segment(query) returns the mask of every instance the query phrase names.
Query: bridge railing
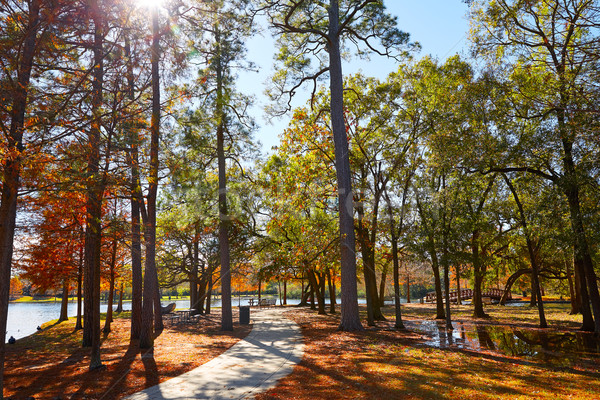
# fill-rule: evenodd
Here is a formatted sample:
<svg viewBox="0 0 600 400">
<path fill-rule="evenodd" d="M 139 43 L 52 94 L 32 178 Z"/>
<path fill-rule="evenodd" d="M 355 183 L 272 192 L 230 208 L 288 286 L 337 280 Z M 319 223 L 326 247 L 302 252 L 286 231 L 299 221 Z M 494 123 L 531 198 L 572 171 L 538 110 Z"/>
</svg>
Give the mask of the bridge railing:
<svg viewBox="0 0 600 400">
<path fill-rule="evenodd" d="M 504 293 L 504 289 L 488 289 L 482 292 L 482 297 L 489 297 L 496 300 L 500 300 Z M 466 288 L 460 290 L 460 296 L 461 300 L 467 300 L 473 298 L 473 289 Z M 425 295 L 424 302 L 435 302 L 437 298 L 436 292 L 430 292 Z M 449 296 L 450 302 L 456 302 L 458 298 L 458 290 L 450 291 Z M 508 299 L 513 299 L 511 294 L 509 291 Z M 445 292 L 442 292 L 442 294 L 445 299 Z"/>
</svg>

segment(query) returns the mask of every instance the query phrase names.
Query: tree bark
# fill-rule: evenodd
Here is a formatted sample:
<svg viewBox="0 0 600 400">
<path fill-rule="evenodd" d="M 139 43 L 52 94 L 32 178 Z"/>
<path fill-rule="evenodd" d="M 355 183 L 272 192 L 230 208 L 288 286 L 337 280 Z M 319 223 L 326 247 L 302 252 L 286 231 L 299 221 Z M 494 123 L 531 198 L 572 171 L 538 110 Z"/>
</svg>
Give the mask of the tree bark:
<svg viewBox="0 0 600 400">
<path fill-rule="evenodd" d="M 67 321 L 68 319 L 68 312 L 67 314 L 68 306 L 69 282 L 67 278 L 66 277 L 63 281 L 63 290 L 61 302 L 61 308 L 60 315 L 58 321 L 59 322 Z"/>
<path fill-rule="evenodd" d="M 425 227 L 427 238 L 427 251 L 429 252 L 431 259 L 431 264 L 434 275 L 434 281 L 436 296 L 436 319 L 445 319 L 444 306 L 442 288 L 439 267 L 439 262 L 437 254 L 435 239 L 433 230 L 435 226 L 428 226 L 425 222 L 427 219 L 419 197 L 416 197 L 417 208 Z"/>
<path fill-rule="evenodd" d="M 349 158 L 349 150 L 344 115 L 343 79 L 340 46 L 339 0 L 330 0 L 328 28 L 328 40 L 327 47 L 329 58 L 330 88 L 331 97 L 330 109 L 335 152 L 335 158 L 338 192 L 341 258 L 341 317 L 339 329 L 345 331 L 353 331 L 362 329 L 359 316 L 357 286 L 355 238 L 353 212 L 353 196 Z"/>
<path fill-rule="evenodd" d="M 512 288 L 515 282 L 523 275 L 533 271 L 529 268 L 521 268 L 511 275 L 507 280 L 505 286 L 504 291 L 499 303 L 501 305 L 505 305 Z"/>
<path fill-rule="evenodd" d="M 488 318 L 489 316 L 485 312 L 483 308 L 482 293 L 483 278 L 485 273 L 479 255 L 479 238 L 480 234 L 478 229 L 476 229 L 472 232 L 471 241 L 472 259 L 474 271 L 474 277 L 473 300 L 474 312 L 473 316 L 477 318 Z"/>
<path fill-rule="evenodd" d="M 199 292 L 198 288 L 199 256 L 199 245 L 198 241 L 199 237 L 198 226 L 196 226 L 195 231 L 193 247 L 192 262 L 192 266 L 190 276 L 190 309 L 196 310 L 197 312 L 202 313 L 203 309 L 202 305 L 200 303 L 200 296 L 204 294 L 202 290 Z"/>
<path fill-rule="evenodd" d="M 398 329 L 405 329 L 402 319 L 401 308 L 400 277 L 400 266 L 398 252 L 398 241 L 393 213 L 392 204 L 386 192 L 387 208 L 388 214 L 390 221 L 390 234 L 392 250 L 393 275 L 394 289 L 395 322 L 395 327 Z M 403 216 L 405 203 L 406 191 L 405 189 L 401 211 L 400 234 L 403 228 Z M 409 289 L 407 285 L 407 299 L 411 299 L 408 291 Z"/>
<path fill-rule="evenodd" d="M 29 2 L 27 27 L 26 27 L 18 73 L 18 84 L 13 88 L 14 92 L 10 119 L 10 130 L 7 139 L 7 147 L 8 153 L 4 156 L 1 192 L 0 197 L 0 283 L 0 336 L 0 398 L 2 398 L 7 318 L 10 295 L 10 280 L 17 209 L 17 201 L 20 182 L 25 114 L 32 67 L 36 49 L 36 39 L 39 28 L 40 0 L 33 0 Z"/>
<path fill-rule="evenodd" d="M 462 304 L 461 293 L 460 276 L 460 273 L 461 265 L 459 264 L 457 264 L 455 268 L 456 272 L 456 277 L 457 297 L 457 305 L 461 305 Z"/>
<path fill-rule="evenodd" d="M 407 303 L 411 303 L 410 286 L 410 275 L 408 271 L 407 270 L 406 279 L 406 295 Z"/>
<path fill-rule="evenodd" d="M 119 293 L 119 300 L 118 305 L 116 311 L 117 314 L 119 314 L 123 312 L 123 304 L 124 288 L 124 284 L 122 281 L 120 286 Z"/>
<path fill-rule="evenodd" d="M 206 300 L 206 314 L 210 314 L 211 312 L 211 304 L 213 285 L 213 267 L 209 265 L 207 272 L 208 276 L 208 284 Z"/>
<path fill-rule="evenodd" d="M 218 183 L 219 187 L 218 199 L 219 209 L 219 248 L 221 268 L 220 269 L 222 310 L 221 319 L 221 330 L 226 331 L 233 331 L 233 324 L 231 300 L 231 275 L 230 256 L 229 229 L 230 219 L 228 214 L 227 195 L 226 165 L 224 145 L 225 122 L 224 105 L 223 69 L 221 49 L 221 35 L 218 25 L 215 30 L 215 40 L 217 48 L 216 63 L 217 96 L 215 113 L 218 121 L 217 130 Z"/>
<path fill-rule="evenodd" d="M 568 282 L 570 299 L 571 308 L 570 315 L 574 315 L 578 313 L 580 308 L 578 305 L 577 293 L 576 293 L 572 270 L 571 271 L 570 263 L 565 259 L 564 261 L 566 269 L 566 273 Z"/>
<path fill-rule="evenodd" d="M 327 274 L 329 291 L 330 301 L 330 308 L 329 312 L 334 315 L 336 311 L 336 288 L 334 278 L 330 269 L 329 271 L 328 269 Z"/>
<path fill-rule="evenodd" d="M 357 204 L 358 220 L 358 243 L 359 241 L 362 256 L 363 272 L 365 292 L 367 308 L 367 326 L 375 326 L 374 302 L 376 301 L 376 296 L 373 295 L 372 286 L 373 288 L 372 276 L 374 273 L 374 267 L 370 264 L 371 258 L 369 254 L 369 249 L 370 243 L 368 242 L 366 230 L 363 219 L 364 219 L 364 210 L 362 201 L 365 198 L 361 190 L 361 198 Z"/>
<path fill-rule="evenodd" d="M 442 215 L 441 221 L 442 225 L 442 259 L 444 278 L 444 288 L 445 312 L 446 330 L 452 330 L 453 328 L 451 319 L 450 298 L 450 281 L 449 277 L 450 265 L 448 246 L 449 246 L 449 232 L 451 228 L 451 222 L 452 218 L 447 215 L 448 208 L 447 204 L 446 181 L 445 175 L 442 175 L 443 201 L 443 207 L 441 211 Z"/>
<path fill-rule="evenodd" d="M 444 231 L 442 243 L 443 249 L 442 253 L 444 281 L 444 291 L 445 313 L 446 329 L 451 330 L 453 329 L 451 318 L 450 301 L 450 284 L 449 273 L 450 267 L 449 263 L 447 245 L 448 247 L 447 238 L 447 232 L 444 226 Z M 445 221 L 443 223 L 445 226 Z"/>
<path fill-rule="evenodd" d="M 389 260 L 388 260 L 383 267 L 379 288 L 379 306 L 380 308 L 385 306 L 385 291 L 387 280 L 387 276 L 388 266 Z"/>
<path fill-rule="evenodd" d="M 130 332 L 130 341 L 134 341 L 140 338 L 142 319 L 142 307 L 143 283 L 141 245 L 141 234 L 140 211 L 142 198 L 139 168 L 139 139 L 137 131 L 132 124 L 128 125 L 129 133 L 130 147 L 129 158 L 131 173 L 131 251 L 132 287 L 131 321 Z M 130 101 L 135 100 L 135 87 L 134 80 L 133 63 L 129 61 L 127 69 L 128 95 Z M 125 38 L 125 53 L 126 59 L 130 60 L 131 56 L 129 33 L 127 32 Z"/>
<path fill-rule="evenodd" d="M 111 251 L 110 268 L 109 287 L 109 291 L 107 308 L 107 312 L 103 332 L 107 335 L 111 330 L 111 324 L 113 321 L 113 309 L 112 311 L 114 301 L 115 281 L 115 273 L 117 249 L 118 245 L 118 240 L 114 237 Z"/>
<path fill-rule="evenodd" d="M 315 288 L 315 292 L 317 300 L 318 308 L 318 314 L 322 315 L 326 315 L 324 300 L 325 297 L 321 286 L 317 280 L 317 274 L 312 269 L 308 269 L 308 276 L 312 287 Z"/>
<path fill-rule="evenodd" d="M 545 316 L 542 296 L 539 281 L 539 268 L 533 242 L 530 233 L 522 204 L 514 186 L 510 180 L 506 175 L 503 175 L 504 179 L 512 193 L 518 209 L 525 236 L 529 256 L 532 269 L 532 294 L 535 293 L 537 298 L 539 321 L 540 328 L 547 328 L 548 326 Z"/>
<path fill-rule="evenodd" d="M 83 274 L 83 248 L 81 248 L 79 252 L 78 268 L 77 279 L 77 311 L 76 322 L 74 330 L 77 331 L 83 329 L 82 320 L 82 296 Z"/>
<path fill-rule="evenodd" d="M 430 242 L 430 253 L 432 260 L 432 269 L 434 273 L 434 281 L 436 296 L 436 319 L 445 319 L 444 304 L 444 300 L 443 302 L 444 295 L 442 291 L 442 285 L 440 273 L 439 263 L 436 251 L 434 245 Z M 432 240 L 429 241 L 432 242 Z"/>
<path fill-rule="evenodd" d="M 158 7 L 154 7 L 152 13 L 152 53 L 151 57 L 152 71 L 152 108 L 150 150 L 150 162 L 148 178 L 147 213 L 144 232 L 146 255 L 142 307 L 142 322 L 140 336 L 140 348 L 152 348 L 154 340 L 154 312 L 160 313 L 160 307 L 153 310 L 158 289 L 155 285 L 157 281 L 156 260 L 156 202 L 158 185 L 160 120 L 160 80 L 159 71 L 160 49 L 160 37 Z"/>
<path fill-rule="evenodd" d="M 164 330 L 164 326 L 162 318 L 162 308 L 161 301 L 162 293 L 159 285 L 157 271 L 155 267 L 155 273 L 153 276 L 154 282 L 153 287 L 154 285 L 154 294 L 153 298 L 154 314 L 154 328 L 155 334 L 158 334 Z"/>
<path fill-rule="evenodd" d="M 101 241 L 102 233 L 101 229 L 103 193 L 104 191 L 103 182 L 99 175 L 101 132 L 101 108 L 103 103 L 104 53 L 104 16 L 99 0 L 91 0 L 89 5 L 94 29 L 92 84 L 92 119 L 88 136 L 89 144 L 88 148 L 87 183 L 85 250 L 84 265 L 84 315 L 83 346 L 91 346 L 89 369 L 93 370 L 103 367 L 100 356 L 100 287 Z"/>
<path fill-rule="evenodd" d="M 570 104 L 568 89 L 569 83 L 565 82 L 566 78 L 565 65 L 555 62 L 555 68 L 560 80 L 559 92 L 560 96 L 560 104 L 555 109 L 563 152 L 562 159 L 564 174 L 560 184 L 569 204 L 571 226 L 574 237 L 574 243 L 575 263 L 581 274 L 582 292 L 582 313 L 584 314 L 583 329 L 590 330 L 593 321 L 593 331 L 600 336 L 600 293 L 585 229 L 580 203 L 580 184 L 573 153 L 573 147 L 575 134 L 572 121 L 568 120 L 567 110 L 572 109 L 572 104 Z M 587 313 L 590 305 L 593 317 Z M 587 286 L 587 293 L 584 294 L 583 287 Z M 584 300 L 583 296 L 590 297 Z"/>
</svg>

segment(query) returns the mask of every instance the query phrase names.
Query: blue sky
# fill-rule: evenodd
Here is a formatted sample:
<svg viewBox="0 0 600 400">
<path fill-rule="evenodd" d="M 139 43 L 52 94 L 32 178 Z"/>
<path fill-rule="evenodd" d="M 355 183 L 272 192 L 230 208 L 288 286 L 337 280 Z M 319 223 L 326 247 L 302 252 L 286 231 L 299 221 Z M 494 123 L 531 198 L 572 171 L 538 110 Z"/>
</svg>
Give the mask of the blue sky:
<svg viewBox="0 0 600 400">
<path fill-rule="evenodd" d="M 415 55 L 416 59 L 429 54 L 442 61 L 457 53 L 467 56 L 468 34 L 467 6 L 460 0 L 386 0 L 385 4 L 389 13 L 398 17 L 398 28 L 411 34 L 411 40 L 419 42 L 422 47 L 421 53 Z M 260 68 L 260 73 L 242 73 L 238 82 L 238 90 L 246 94 L 253 94 L 256 98 L 256 104 L 253 110 L 253 114 L 260 127 L 255 137 L 261 142 L 264 152 L 269 152 L 272 146 L 276 146 L 279 141 L 278 136 L 287 125 L 288 118 L 284 117 L 269 124 L 264 118 L 263 108 L 267 101 L 263 93 L 266 86 L 266 82 L 273 71 L 273 39 L 265 36 L 252 38 L 248 44 L 248 58 Z M 382 78 L 397 68 L 396 62 L 377 56 L 373 56 L 370 61 L 353 60 L 344 64 L 344 74 L 349 74 L 361 71 L 367 75 Z M 307 99 L 305 95 L 297 100 L 296 104 L 304 104 Z"/>
</svg>

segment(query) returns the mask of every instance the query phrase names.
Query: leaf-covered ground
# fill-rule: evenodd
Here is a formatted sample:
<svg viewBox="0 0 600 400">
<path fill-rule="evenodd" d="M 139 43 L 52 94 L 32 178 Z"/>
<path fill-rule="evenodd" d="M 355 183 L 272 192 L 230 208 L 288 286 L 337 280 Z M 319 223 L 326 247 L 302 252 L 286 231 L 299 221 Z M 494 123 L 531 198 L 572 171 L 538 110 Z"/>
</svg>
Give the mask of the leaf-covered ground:
<svg viewBox="0 0 600 400">
<path fill-rule="evenodd" d="M 427 335 L 416 331 L 398 331 L 393 328 L 393 308 L 384 309 L 389 320 L 360 332 L 351 333 L 338 331 L 338 316 L 319 316 L 313 311 L 293 307 L 287 315 L 301 325 L 306 345 L 306 355 L 291 375 L 281 381 L 276 388 L 259 395 L 258 399 L 564 399 L 600 399 L 600 364 L 596 361 L 556 365 L 537 360 L 500 354 L 496 351 L 452 348 L 442 349 L 427 346 Z M 18 341 L 16 345 L 7 346 L 7 358 L 5 375 L 5 396 L 15 399 L 117 399 L 185 372 L 219 355 L 249 332 L 250 326 L 235 326 L 234 333 L 219 332 L 220 315 L 216 314 L 202 319 L 199 324 L 169 325 L 157 339 L 153 353 L 144 353 L 135 345 L 129 346 L 129 319 L 117 319 L 102 346 L 102 359 L 107 368 L 100 371 L 88 371 L 88 349 L 80 348 L 81 332 L 73 332 L 74 321 L 45 327 L 44 331 Z M 472 319 L 470 306 L 453 306 L 453 319 L 464 324 L 508 326 L 534 330 L 537 323 L 537 311 L 528 307 L 486 307 L 490 319 Z M 581 316 L 568 316 L 568 306 L 549 304 L 546 309 L 551 331 L 574 332 L 579 326 Z M 403 307 L 404 319 L 413 326 L 423 321 L 431 321 L 435 311 L 432 305 L 412 304 Z"/>
<path fill-rule="evenodd" d="M 566 367 L 558 367 L 540 362 L 504 355 L 491 351 L 474 351 L 462 349 L 442 349 L 426 346 L 424 336 L 414 331 L 397 331 L 392 328 L 392 322 L 380 322 L 377 327 L 354 333 L 337 331 L 339 323 L 337 316 L 320 316 L 310 310 L 296 310 L 287 314 L 301 326 L 306 346 L 304 358 L 291 375 L 284 379 L 273 389 L 258 396 L 259 400 L 274 399 L 501 399 L 600 399 L 600 365 L 594 362 Z M 457 317 L 461 322 L 492 324 L 514 324 L 527 327 L 535 327 L 537 311 L 526 308 L 486 307 L 492 318 L 484 320 L 472 320 L 468 306 L 456 307 Z M 573 329 L 577 322 L 565 313 L 563 306 L 551 307 L 548 311 L 550 324 L 564 329 Z M 414 321 L 433 318 L 433 306 L 416 304 L 404 308 L 406 320 Z M 386 314 L 393 322 L 393 310 L 387 308 Z"/>
<path fill-rule="evenodd" d="M 137 344 L 130 345 L 129 340 L 130 319 L 117 317 L 112 325 L 110 334 L 104 336 L 101 349 L 104 370 L 88 371 L 89 348 L 81 348 L 82 331 L 74 332 L 74 318 L 60 324 L 50 325 L 41 332 L 19 340 L 13 345 L 7 345 L 4 395 L 14 400 L 28 399 L 32 396 L 36 399 L 118 399 L 188 371 L 206 362 L 222 353 L 248 334 L 251 329 L 249 325 L 235 325 L 234 332 L 220 332 L 220 313 L 200 318 L 199 324 L 166 324 L 165 330 L 156 338 L 153 351 L 140 350 Z"/>
</svg>

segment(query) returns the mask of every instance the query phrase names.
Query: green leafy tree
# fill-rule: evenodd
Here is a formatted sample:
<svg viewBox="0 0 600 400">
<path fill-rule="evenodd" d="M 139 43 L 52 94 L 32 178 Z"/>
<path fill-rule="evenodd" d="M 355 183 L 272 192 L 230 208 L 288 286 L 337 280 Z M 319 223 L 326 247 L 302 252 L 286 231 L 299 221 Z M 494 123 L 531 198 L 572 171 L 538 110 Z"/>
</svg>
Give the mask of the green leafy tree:
<svg viewBox="0 0 600 400">
<path fill-rule="evenodd" d="M 331 0 L 327 2 L 317 2 L 301 0 L 281 1 L 258 1 L 259 7 L 266 12 L 271 26 L 280 39 L 278 59 L 283 66 L 274 78 L 275 89 L 271 92 L 274 99 L 289 104 L 288 100 L 305 82 L 313 82 L 314 92 L 320 79 L 329 75 L 331 125 L 333 134 L 338 191 L 341 265 L 341 292 L 342 312 L 340 329 L 345 330 L 361 329 L 358 312 L 354 223 L 352 203 L 355 197 L 352 189 L 348 145 L 344 115 L 344 92 L 342 68 L 342 51 L 347 43 L 355 47 L 360 56 L 375 53 L 386 55 L 397 55 L 400 48 L 408 44 L 408 35 L 398 30 L 395 19 L 385 12 L 383 2 L 379 0 Z"/>
<path fill-rule="evenodd" d="M 570 2 L 507 0 L 492 1 L 472 1 L 473 33 L 476 52 L 489 58 L 497 70 L 501 65 L 507 77 L 512 108 L 511 114 L 518 120 L 533 121 L 537 123 L 531 135 L 524 135 L 518 130 L 500 130 L 501 140 L 513 150 L 522 149 L 522 153 L 507 152 L 509 157 L 488 161 L 488 169 L 505 172 L 529 172 L 554 183 L 560 188 L 569 205 L 575 255 L 575 265 L 579 273 L 582 299 L 583 329 L 600 332 L 600 297 L 586 225 L 585 211 L 582 207 L 582 199 L 585 195 L 585 182 L 590 176 L 585 161 L 598 148 L 587 133 L 596 122 L 592 111 L 596 109 L 597 93 L 596 80 L 600 53 L 598 49 L 598 33 L 599 9 L 596 1 L 574 1 Z"/>
</svg>

